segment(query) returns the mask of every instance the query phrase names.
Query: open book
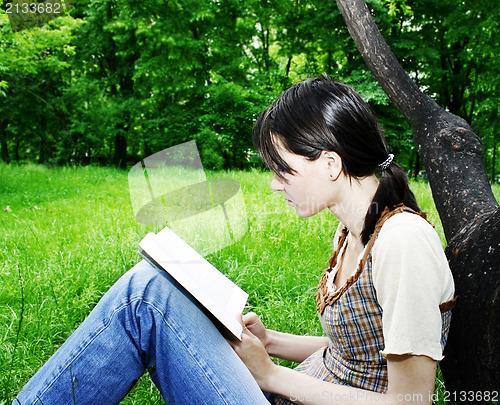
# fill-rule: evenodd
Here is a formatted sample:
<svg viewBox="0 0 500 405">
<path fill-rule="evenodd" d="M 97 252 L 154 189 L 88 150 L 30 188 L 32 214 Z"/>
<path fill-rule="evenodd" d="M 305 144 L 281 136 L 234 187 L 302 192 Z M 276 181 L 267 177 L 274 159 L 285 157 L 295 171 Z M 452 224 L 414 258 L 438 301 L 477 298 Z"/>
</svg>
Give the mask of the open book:
<svg viewBox="0 0 500 405">
<path fill-rule="evenodd" d="M 241 340 L 243 328 L 239 320 L 249 295 L 235 284 L 212 265 L 169 228 L 166 227 L 158 233 L 148 233 L 139 244 L 139 253 L 155 267 L 165 270 L 201 304 L 207 310 L 207 314 L 217 326 L 226 337 Z"/>
</svg>

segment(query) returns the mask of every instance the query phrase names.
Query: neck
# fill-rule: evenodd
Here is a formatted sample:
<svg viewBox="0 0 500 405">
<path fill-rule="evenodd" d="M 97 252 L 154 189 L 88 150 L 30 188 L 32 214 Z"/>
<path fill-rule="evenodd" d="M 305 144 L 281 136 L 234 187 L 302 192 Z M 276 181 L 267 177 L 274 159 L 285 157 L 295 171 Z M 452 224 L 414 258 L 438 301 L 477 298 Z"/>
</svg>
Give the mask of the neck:
<svg viewBox="0 0 500 405">
<path fill-rule="evenodd" d="M 346 226 L 352 236 L 361 244 L 361 233 L 363 229 L 365 217 L 378 187 L 378 181 L 375 175 L 371 175 L 363 178 L 357 179 L 354 178 L 350 179 L 345 176 L 341 176 L 342 186 L 341 201 L 330 207 L 331 212 Z"/>
</svg>

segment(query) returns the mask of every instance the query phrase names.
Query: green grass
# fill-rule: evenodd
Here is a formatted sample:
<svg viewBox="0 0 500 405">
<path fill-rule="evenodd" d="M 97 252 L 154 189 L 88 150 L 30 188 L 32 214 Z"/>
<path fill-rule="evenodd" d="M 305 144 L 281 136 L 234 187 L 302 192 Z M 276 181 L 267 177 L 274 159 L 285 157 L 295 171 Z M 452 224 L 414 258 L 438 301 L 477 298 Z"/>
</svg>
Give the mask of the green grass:
<svg viewBox="0 0 500 405">
<path fill-rule="evenodd" d="M 109 168 L 91 167 L 69 168 L 49 168 L 34 165 L 20 166 L 0 164 L 0 224 L 4 243 L 0 245 L 0 376 L 0 405 L 7 404 L 23 385 L 84 319 L 105 291 L 139 259 L 136 252 L 138 240 L 156 227 L 141 225 L 134 220 L 128 191 L 127 172 Z M 261 315 L 264 322 L 270 328 L 297 334 L 321 334 L 321 328 L 315 313 L 314 290 L 331 252 L 331 241 L 337 222 L 332 215 L 325 212 L 309 219 L 300 219 L 277 193 L 272 193 L 269 187 L 270 174 L 257 171 L 208 173 L 213 177 L 235 178 L 241 184 L 247 208 L 249 230 L 240 241 L 209 257 L 210 261 L 250 293 L 249 308 Z M 124 404 L 161 404 L 163 400 L 146 374 L 126 398 Z M 444 242 L 443 234 L 427 183 L 411 183 L 422 207 L 429 215 Z M 495 187 L 497 198 L 500 189 Z"/>
</svg>

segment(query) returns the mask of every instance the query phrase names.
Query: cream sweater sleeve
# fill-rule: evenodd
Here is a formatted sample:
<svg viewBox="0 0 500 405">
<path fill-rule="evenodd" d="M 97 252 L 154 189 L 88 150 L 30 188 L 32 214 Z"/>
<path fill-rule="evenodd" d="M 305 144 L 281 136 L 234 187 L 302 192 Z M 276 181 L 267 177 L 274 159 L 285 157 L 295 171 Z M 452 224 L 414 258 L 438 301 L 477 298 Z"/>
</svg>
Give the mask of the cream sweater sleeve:
<svg viewBox="0 0 500 405">
<path fill-rule="evenodd" d="M 443 359 L 441 344 L 441 330 L 442 324 L 439 304 L 454 298 L 454 282 L 439 237 L 431 225 L 421 217 L 410 213 L 400 213 L 388 219 L 382 228 L 372 250 L 373 281 L 379 303 L 383 311 L 382 320 L 385 345 L 382 355 L 402 354 L 425 355 L 435 360 Z"/>
</svg>

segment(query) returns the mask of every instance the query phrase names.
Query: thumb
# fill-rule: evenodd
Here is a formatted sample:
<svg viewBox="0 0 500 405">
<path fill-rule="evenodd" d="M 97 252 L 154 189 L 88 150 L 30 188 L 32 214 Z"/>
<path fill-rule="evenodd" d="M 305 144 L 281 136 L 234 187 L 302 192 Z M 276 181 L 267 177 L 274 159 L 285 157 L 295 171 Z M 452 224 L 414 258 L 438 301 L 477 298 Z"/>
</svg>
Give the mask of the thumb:
<svg viewBox="0 0 500 405">
<path fill-rule="evenodd" d="M 249 325 L 257 323 L 259 320 L 259 318 L 257 314 L 253 312 L 251 312 L 242 316 L 243 323 L 246 325 Z"/>
</svg>

